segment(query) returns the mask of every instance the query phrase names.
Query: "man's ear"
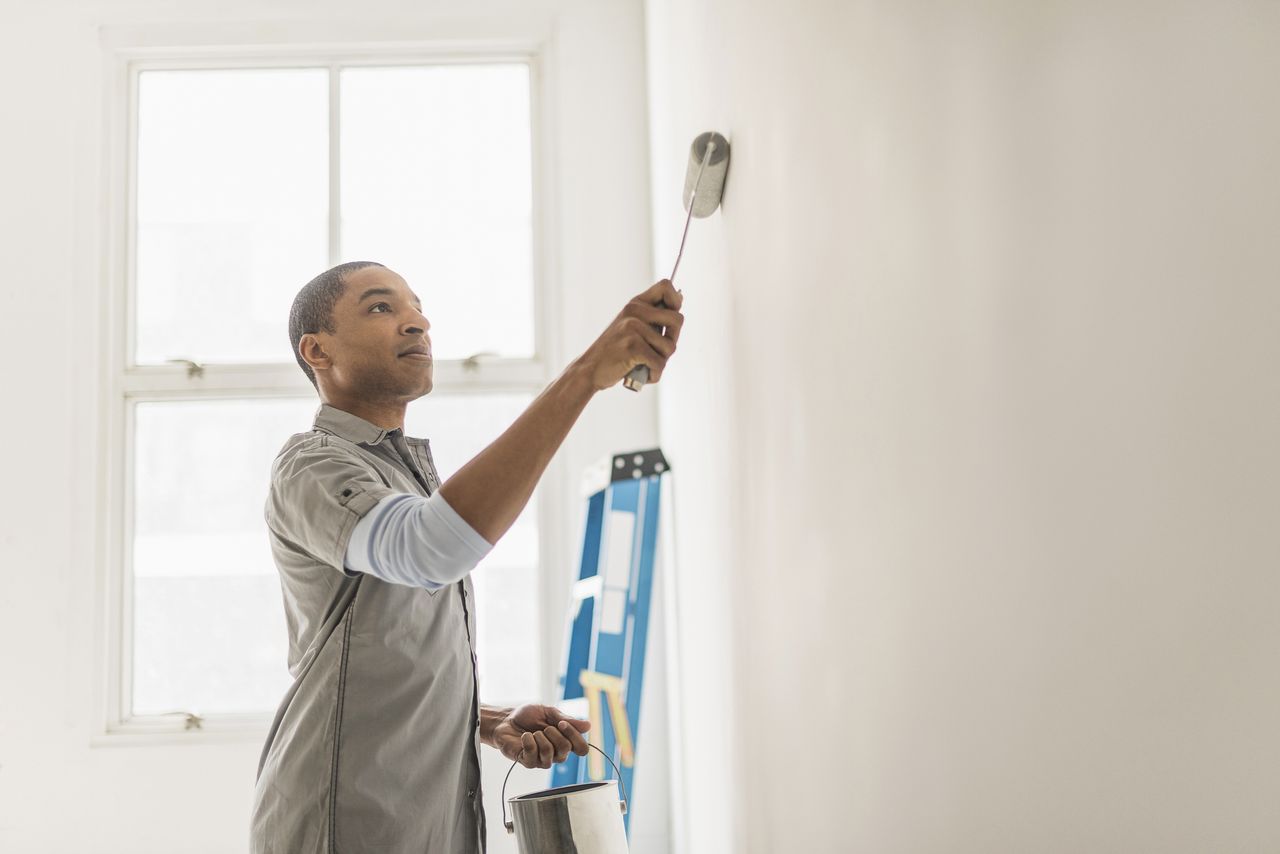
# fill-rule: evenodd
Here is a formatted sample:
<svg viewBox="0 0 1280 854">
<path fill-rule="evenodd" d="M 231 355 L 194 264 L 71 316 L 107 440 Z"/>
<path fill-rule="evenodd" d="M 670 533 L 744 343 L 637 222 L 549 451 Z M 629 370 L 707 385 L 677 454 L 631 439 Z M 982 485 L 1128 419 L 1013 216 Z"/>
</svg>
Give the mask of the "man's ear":
<svg viewBox="0 0 1280 854">
<path fill-rule="evenodd" d="M 299 341 L 299 352 L 305 362 L 316 372 L 326 370 L 331 367 L 332 361 L 330 357 L 324 350 L 316 334 L 309 333 L 303 335 Z"/>
</svg>

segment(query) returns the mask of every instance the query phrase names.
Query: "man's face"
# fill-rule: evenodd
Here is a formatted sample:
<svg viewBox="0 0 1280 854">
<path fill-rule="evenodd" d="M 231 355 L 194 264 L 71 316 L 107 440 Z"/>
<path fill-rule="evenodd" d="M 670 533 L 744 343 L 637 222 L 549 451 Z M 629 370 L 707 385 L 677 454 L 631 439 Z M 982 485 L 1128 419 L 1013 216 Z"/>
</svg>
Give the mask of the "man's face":
<svg viewBox="0 0 1280 854">
<path fill-rule="evenodd" d="M 363 399 L 413 400 L 426 394 L 432 389 L 432 362 L 428 332 L 431 325 L 421 310 L 421 303 L 402 277 L 388 269 L 374 266 L 361 269 L 345 276 L 345 291 L 333 309 L 334 332 L 314 335 L 329 358 L 329 368 L 317 371 L 317 376 L 331 391 Z"/>
</svg>

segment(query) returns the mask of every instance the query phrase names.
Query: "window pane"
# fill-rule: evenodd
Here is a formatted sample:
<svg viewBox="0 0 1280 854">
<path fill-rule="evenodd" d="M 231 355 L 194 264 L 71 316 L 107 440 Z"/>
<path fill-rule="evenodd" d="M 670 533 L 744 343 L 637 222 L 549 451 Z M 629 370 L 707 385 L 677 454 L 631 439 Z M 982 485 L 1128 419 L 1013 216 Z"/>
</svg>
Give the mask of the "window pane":
<svg viewBox="0 0 1280 854">
<path fill-rule="evenodd" d="M 317 403 L 310 399 L 140 403 L 136 409 L 134 571 L 134 714 L 188 710 L 203 713 L 273 711 L 290 682 L 286 669 L 287 641 L 278 577 L 271 559 L 262 513 L 271 462 L 290 434 L 310 429 Z M 529 700 L 538 692 L 538 536 L 536 507 L 531 504 L 472 576 L 477 590 L 477 652 L 485 701 Z M 441 478 L 446 479 L 509 426 L 531 400 L 531 394 L 431 396 L 409 406 L 407 433 L 428 438 Z"/>
<path fill-rule="evenodd" d="M 421 298 L 432 328 L 433 350 L 439 359 L 460 359 L 482 351 L 516 357 L 533 356 L 532 200 L 529 77 L 526 65 L 459 65 L 455 66 L 355 68 L 341 71 L 341 255 L 344 260 L 378 260 L 402 275 Z"/>
<path fill-rule="evenodd" d="M 290 400 L 236 400 L 140 403 L 136 406 L 134 571 L 134 664 L 133 709 L 135 715 L 185 710 L 201 713 L 273 711 L 291 682 L 287 670 L 287 638 L 279 580 L 271 556 L 262 515 L 272 461 L 291 433 L 309 430 L 318 404 L 313 398 Z"/>
<path fill-rule="evenodd" d="M 300 287 L 328 266 L 328 71 L 324 69 L 152 71 L 140 73 L 138 82 L 136 362 L 161 363 L 172 357 L 204 362 L 291 361 L 286 322 L 292 298 Z"/>
<path fill-rule="evenodd" d="M 533 700 L 538 695 L 539 633 L 538 547 L 539 543 L 536 502 L 532 500 L 520 517 L 473 573 L 477 605 L 477 653 L 482 699 L 486 702 L 520 702 Z M 442 483 L 508 428 L 533 399 L 529 394 L 430 396 L 409 405 L 405 428 L 409 435 L 428 438 Z"/>
</svg>

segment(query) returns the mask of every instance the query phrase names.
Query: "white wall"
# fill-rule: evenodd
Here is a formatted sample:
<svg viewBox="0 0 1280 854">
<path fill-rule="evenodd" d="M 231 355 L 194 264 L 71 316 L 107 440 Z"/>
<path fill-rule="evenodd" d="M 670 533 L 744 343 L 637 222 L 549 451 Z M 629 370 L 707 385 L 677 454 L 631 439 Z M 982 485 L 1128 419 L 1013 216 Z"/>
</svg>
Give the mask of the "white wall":
<svg viewBox="0 0 1280 854">
<path fill-rule="evenodd" d="M 731 138 L 733 158 L 722 212 L 693 224 L 681 275 L 687 321 L 679 356 L 662 384 L 661 436 L 679 480 L 681 582 L 685 596 L 689 851 L 1035 852 L 1280 850 L 1280 681 L 1278 496 L 1280 480 L 1280 239 L 1280 6 L 1272 2 L 871 2 L 647 0 L 656 274 L 671 271 L 688 146 L 696 132 L 716 128 Z"/>
<path fill-rule="evenodd" d="M 0 623 L 0 851 L 26 852 L 235 852 L 247 848 L 247 814 L 262 736 L 243 742 L 90 748 L 98 721 L 90 690 L 103 658 L 94 548 L 99 320 L 103 296 L 103 79 L 98 27 L 163 44 L 171 36 L 206 42 L 482 38 L 489 34 L 544 35 L 550 59 L 553 282 L 562 287 L 554 311 L 559 347 L 550 357 L 557 369 L 587 346 L 630 297 L 646 288 L 649 251 L 642 8 L 638 0 L 493 0 L 468 4 L 381 2 L 359 4 L 294 0 L 173 3 L 96 0 L 37 4 L 4 1 L 0 42 L 0 236 L 5 274 L 0 315 L 0 367 L 5 398 L 0 438 L 8 449 L 0 528 L 5 574 Z M 619 391 L 593 402 L 555 461 L 546 480 L 568 511 L 557 541 L 564 562 L 546 596 L 547 658 L 558 666 L 567 587 L 579 555 L 580 471 L 604 454 L 655 445 L 657 396 Z M 498 825 L 498 778 L 486 780 L 493 851 L 514 850 Z M 526 790 L 545 785 L 545 772 L 511 779 Z"/>
</svg>

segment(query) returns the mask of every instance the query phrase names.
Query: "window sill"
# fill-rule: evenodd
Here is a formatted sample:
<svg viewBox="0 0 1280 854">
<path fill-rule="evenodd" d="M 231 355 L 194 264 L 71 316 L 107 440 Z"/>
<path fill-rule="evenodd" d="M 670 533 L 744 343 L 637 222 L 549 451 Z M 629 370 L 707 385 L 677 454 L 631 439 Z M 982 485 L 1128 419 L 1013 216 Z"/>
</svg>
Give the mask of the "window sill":
<svg viewBox="0 0 1280 854">
<path fill-rule="evenodd" d="M 231 743 L 262 744 L 268 735 L 272 716 L 264 714 L 223 714 L 200 718 L 198 726 L 189 726 L 187 718 L 181 715 L 140 716 L 111 724 L 91 737 L 90 747 L 120 747 L 225 744 Z"/>
</svg>

